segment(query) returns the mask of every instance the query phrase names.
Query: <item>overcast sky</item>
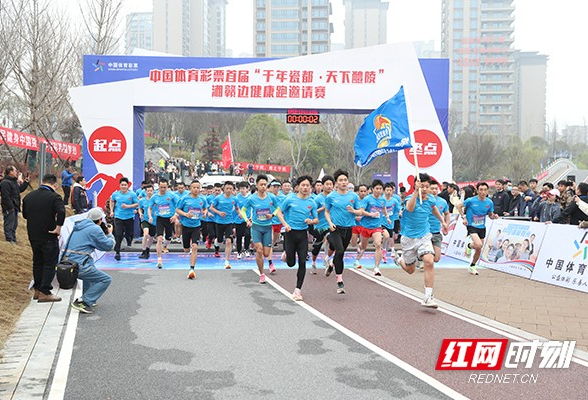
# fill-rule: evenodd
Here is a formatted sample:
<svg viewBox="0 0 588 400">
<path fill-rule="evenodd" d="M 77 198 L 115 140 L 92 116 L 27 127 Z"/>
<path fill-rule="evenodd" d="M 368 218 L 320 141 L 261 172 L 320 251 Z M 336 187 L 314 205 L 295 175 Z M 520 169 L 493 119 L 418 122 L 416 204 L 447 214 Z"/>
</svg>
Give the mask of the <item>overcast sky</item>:
<svg viewBox="0 0 588 400">
<path fill-rule="evenodd" d="M 560 130 L 565 125 L 588 124 L 588 102 L 585 97 L 588 92 L 588 53 L 585 41 L 588 37 L 588 24 L 586 20 L 588 13 L 588 2 L 584 0 L 515 0 L 515 48 L 525 51 L 538 51 L 549 56 L 547 78 L 547 120 L 550 127 L 556 119 Z M 435 40 L 437 50 L 440 46 L 440 26 L 441 0 L 389 0 L 388 27 L 388 43 L 410 41 Z M 227 48 L 231 49 L 235 58 L 244 53 L 251 55 L 253 47 L 253 0 L 228 0 L 227 13 Z M 344 43 L 344 11 L 343 0 L 331 0 L 333 10 L 332 21 L 334 25 L 333 43 Z M 125 0 L 125 13 L 131 11 L 148 11 L 152 9 L 151 0 Z"/>
</svg>

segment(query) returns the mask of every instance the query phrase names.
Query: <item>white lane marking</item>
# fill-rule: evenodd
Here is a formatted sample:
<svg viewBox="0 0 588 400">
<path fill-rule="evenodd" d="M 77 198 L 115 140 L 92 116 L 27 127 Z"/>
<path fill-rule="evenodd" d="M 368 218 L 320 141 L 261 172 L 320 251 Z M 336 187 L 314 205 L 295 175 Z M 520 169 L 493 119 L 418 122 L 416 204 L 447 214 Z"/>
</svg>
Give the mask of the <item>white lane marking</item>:
<svg viewBox="0 0 588 400">
<path fill-rule="evenodd" d="M 468 398 L 447 386 L 388 352 L 384 350 L 336 322 L 309 305 L 303 301 L 295 301 L 298 305 L 358 343 L 404 370 L 437 390 L 453 399 L 466 400 Z M 292 294 L 287 291 L 271 279 L 266 276 L 266 281 L 280 292 L 293 301 Z M 259 275 L 259 271 L 253 268 L 253 271 Z"/>
<path fill-rule="evenodd" d="M 70 313 L 59 356 L 52 382 L 50 392 L 48 396 L 48 400 L 63 400 L 64 398 L 71 361 L 73 350 L 79 315 L 80 313 L 76 310 L 71 309 Z M 78 291 L 81 291 L 81 282 L 75 291 L 74 298 L 77 299 Z"/>
<path fill-rule="evenodd" d="M 451 316 L 500 335 L 518 341 L 525 341 L 529 339 L 520 336 L 500 328 L 494 327 L 490 325 L 446 308 L 448 306 L 457 309 L 459 308 L 436 299 L 440 306 L 437 310 Z M 390 290 L 420 303 L 422 299 L 417 296 L 398 288 L 387 282 L 388 280 L 396 284 L 401 285 L 385 277 L 376 278 L 368 275 L 368 271 L 363 272 L 353 269 L 347 269 L 353 272 Z M 574 356 L 571 360 L 583 366 L 588 367 L 588 362 Z M 530 336 L 547 341 L 548 339 L 531 333 Z"/>
</svg>

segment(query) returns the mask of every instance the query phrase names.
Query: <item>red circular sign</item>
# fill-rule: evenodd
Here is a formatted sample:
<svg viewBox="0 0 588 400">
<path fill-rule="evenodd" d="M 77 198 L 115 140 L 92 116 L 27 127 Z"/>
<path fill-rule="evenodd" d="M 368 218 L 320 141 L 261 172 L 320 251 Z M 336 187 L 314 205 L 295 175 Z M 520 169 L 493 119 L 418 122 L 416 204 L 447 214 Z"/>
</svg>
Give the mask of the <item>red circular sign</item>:
<svg viewBox="0 0 588 400">
<path fill-rule="evenodd" d="M 127 146 L 125 137 L 121 131 L 111 126 L 104 126 L 95 130 L 91 135 L 88 141 L 88 149 L 90 154 L 95 161 L 102 164 L 113 164 L 121 160 L 125 154 Z"/>
<path fill-rule="evenodd" d="M 409 162 L 414 165 L 414 153 L 416 151 L 419 167 L 427 168 L 437 163 L 441 157 L 443 149 L 441 140 L 436 134 L 428 130 L 419 130 L 414 133 L 415 142 L 413 147 L 405 149 L 404 153 Z"/>
</svg>

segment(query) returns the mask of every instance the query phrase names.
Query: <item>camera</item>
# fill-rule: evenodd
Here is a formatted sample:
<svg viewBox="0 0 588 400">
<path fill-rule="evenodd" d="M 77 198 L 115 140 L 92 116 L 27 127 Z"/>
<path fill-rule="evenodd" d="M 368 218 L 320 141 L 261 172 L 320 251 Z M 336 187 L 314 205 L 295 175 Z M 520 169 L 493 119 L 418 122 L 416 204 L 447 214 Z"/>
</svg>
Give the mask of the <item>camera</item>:
<svg viewBox="0 0 588 400">
<path fill-rule="evenodd" d="M 101 221 L 100 226 L 103 231 L 105 235 L 108 235 L 109 233 L 109 229 L 113 226 L 110 224 L 108 224 L 104 222 L 102 222 Z"/>
</svg>

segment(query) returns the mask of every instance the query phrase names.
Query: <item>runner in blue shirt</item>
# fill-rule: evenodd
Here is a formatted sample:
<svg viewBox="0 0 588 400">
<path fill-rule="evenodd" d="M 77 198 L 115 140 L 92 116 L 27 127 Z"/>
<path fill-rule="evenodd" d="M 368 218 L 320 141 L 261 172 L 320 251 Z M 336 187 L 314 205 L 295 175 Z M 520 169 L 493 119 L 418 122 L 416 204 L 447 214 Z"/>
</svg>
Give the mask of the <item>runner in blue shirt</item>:
<svg viewBox="0 0 588 400">
<path fill-rule="evenodd" d="M 235 222 L 237 259 L 240 259 L 244 256 L 249 255 L 251 240 L 250 230 L 247 225 L 240 212 L 236 213 Z M 236 197 L 237 199 L 237 206 L 239 210 L 243 207 L 245 201 L 249 195 L 249 184 L 246 182 L 240 182 L 238 185 L 239 192 Z"/>
<path fill-rule="evenodd" d="M 247 226 L 251 228 L 251 235 L 256 251 L 256 261 L 260 275 L 259 284 L 266 284 L 266 278 L 264 272 L 264 257 L 267 258 L 271 256 L 272 242 L 272 219 L 275 214 L 278 207 L 278 201 L 276 196 L 268 192 L 268 179 L 266 175 L 262 174 L 257 174 L 256 183 L 257 192 L 247 197 L 241 209 L 241 214 L 246 221 Z"/>
<path fill-rule="evenodd" d="M 202 216 L 207 212 L 208 206 L 206 198 L 200 194 L 200 183 L 196 180 L 191 182 L 189 194 L 180 198 L 175 212 L 179 215 L 180 222 L 182 226 L 182 240 L 184 253 L 190 253 L 190 269 L 188 275 L 188 279 L 195 279 L 195 266 L 197 258 L 198 242 L 200 240 L 201 222 Z"/>
<path fill-rule="evenodd" d="M 325 208 L 325 217 L 328 221 L 330 232 L 327 239 L 329 243 L 330 250 L 335 252 L 333 262 L 336 274 L 338 287 L 337 294 L 344 294 L 345 290 L 342 276 L 344 268 L 344 254 L 351 239 L 352 233 L 352 228 L 355 223 L 355 217 L 362 214 L 359 205 L 359 197 L 353 192 L 349 192 L 348 185 L 348 172 L 340 169 L 334 173 L 334 177 L 336 184 L 336 190 L 326 197 Z M 325 275 L 329 276 L 334 268 L 330 263 L 325 271 Z"/>
<path fill-rule="evenodd" d="M 325 217 L 325 208 L 326 196 L 333 192 L 334 184 L 334 178 L 330 176 L 324 176 L 322 179 L 322 192 L 315 197 L 314 200 L 317 205 L 317 210 L 319 222 L 315 225 L 311 231 L 311 234 L 314 238 L 312 253 L 312 265 L 311 270 L 312 274 L 317 274 L 316 261 L 323 245 L 325 246 L 324 257 L 325 268 L 328 268 L 328 253 L 326 237 L 329 231 L 329 225 Z"/>
<path fill-rule="evenodd" d="M 385 199 L 383 195 L 384 185 L 381 180 L 377 179 L 372 182 L 372 193 L 364 199 L 362 204 L 363 216 L 360 222 L 362 227 L 361 234 L 361 238 L 360 251 L 357 256 L 354 267 L 361 268 L 360 260 L 364 253 L 370 238 L 373 240 L 375 251 L 375 267 L 373 271 L 374 275 L 381 276 L 379 267 L 382 257 L 382 225 L 384 220 L 391 225 L 391 221 L 387 212 Z"/>
<path fill-rule="evenodd" d="M 282 223 L 285 229 L 285 242 L 286 262 L 289 267 L 293 267 L 296 262 L 296 255 L 298 258 L 298 266 L 296 287 L 292 296 L 295 301 L 302 301 L 302 297 L 301 290 L 306 272 L 306 259 L 308 252 L 308 227 L 318 223 L 317 208 L 316 203 L 309 198 L 312 186 L 312 178 L 309 176 L 302 176 L 297 179 L 296 184 L 298 189 L 298 193 L 294 195 L 290 195 L 285 198 L 277 212 L 277 216 Z"/>
<path fill-rule="evenodd" d="M 178 202 L 183 198 L 190 195 L 190 191 L 186 190 L 186 186 L 184 182 L 180 181 L 176 184 L 176 190 L 173 192 Z M 174 243 L 181 243 L 182 229 L 182 225 L 179 218 L 176 218 L 174 225 L 174 236 L 171 242 Z"/>
<path fill-rule="evenodd" d="M 233 195 L 235 187 L 233 182 L 227 181 L 223 186 L 223 194 L 216 196 L 210 205 L 210 211 L 215 214 L 216 232 L 217 245 L 223 242 L 225 243 L 225 269 L 231 269 L 230 258 L 232 250 L 233 232 L 235 216 L 235 213 L 238 212 L 236 197 Z"/>
<path fill-rule="evenodd" d="M 207 234 L 206 248 L 210 249 L 213 245 L 215 249 L 214 257 L 220 258 L 219 248 L 220 248 L 216 239 L 216 224 L 215 219 L 216 215 L 209 209 L 207 215 L 206 221 L 207 229 L 206 228 Z M 222 185 L 219 183 L 215 183 L 212 189 L 211 193 L 206 196 L 207 201 L 210 206 L 216 197 L 222 194 Z"/>
<path fill-rule="evenodd" d="M 352 235 L 350 243 L 351 248 L 355 249 L 358 254 L 362 252 L 359 243 L 361 237 L 361 233 L 363 228 L 361 222 L 363 215 L 355 216 L 355 224 L 352 228 Z M 356 192 L 359 197 L 359 208 L 364 208 L 363 202 L 368 195 L 368 190 L 367 185 L 363 184 L 359 184 L 357 187 L 357 192 Z"/>
<path fill-rule="evenodd" d="M 425 296 L 422 305 L 429 308 L 437 308 L 438 306 L 434 300 L 433 294 L 434 276 L 434 251 L 432 243 L 429 222 L 429 216 L 432 212 L 441 223 L 443 232 L 447 234 L 447 225 L 443 219 L 432 197 L 428 195 L 428 190 L 431 179 L 428 174 L 421 173 L 415 181 L 415 193 L 405 199 L 405 208 L 402 214 L 401 227 L 401 244 L 403 252 L 402 257 L 395 257 L 394 262 L 410 274 L 414 273 L 416 263 L 420 258 L 424 264 Z"/>
<path fill-rule="evenodd" d="M 283 227 L 276 215 L 272 219 L 272 249 L 268 260 L 270 273 L 271 274 L 275 273 L 276 270 L 273 264 L 273 248 L 278 244 Z M 269 184 L 268 192 L 275 196 L 278 202 L 278 208 L 286 196 L 280 191 L 282 186 L 279 180 L 275 179 Z M 283 253 L 284 251 L 284 243 L 282 246 Z M 284 257 L 284 253 L 282 256 Z"/>
<path fill-rule="evenodd" d="M 432 237 L 432 244 L 435 252 L 434 257 L 434 263 L 440 262 L 443 236 L 441 232 L 441 224 L 432 213 L 429 217 L 430 230 Z M 443 219 L 448 226 L 450 222 L 450 216 L 448 204 L 445 199 L 439 196 L 439 182 L 432 180 L 429 187 L 429 194 L 434 200 L 439 211 L 443 217 Z"/>
<path fill-rule="evenodd" d="M 163 268 L 162 261 L 162 255 L 164 244 L 164 235 L 166 241 L 171 240 L 175 221 L 175 212 L 177 204 L 177 199 L 171 191 L 168 191 L 168 181 L 162 178 L 159 182 L 159 187 L 158 192 L 151 197 L 148 210 L 149 223 L 155 223 L 156 229 L 157 243 L 156 247 L 157 253 L 157 268 Z"/>
<path fill-rule="evenodd" d="M 476 188 L 478 195 L 467 199 L 464 202 L 457 205 L 458 211 L 462 218 L 472 242 L 475 252 L 470 265 L 469 270 L 472 275 L 479 275 L 476 264 L 480 257 L 484 239 L 486 234 L 485 220 L 487 215 L 492 219 L 499 218 L 494 212 L 494 206 L 493 201 L 487 198 L 488 192 L 488 185 L 484 182 L 478 182 Z M 471 248 L 470 243 L 467 247 Z M 464 207 L 465 209 L 465 217 L 464 214 Z"/>
<path fill-rule="evenodd" d="M 394 194 L 395 187 L 394 183 L 386 183 L 384 187 L 384 196 L 387 212 L 390 217 L 391 223 L 388 223 L 387 219 L 382 220 L 383 234 L 383 239 L 382 262 L 387 264 L 386 253 L 390 248 L 390 246 L 394 246 L 399 227 L 399 214 L 401 207 L 401 202 L 400 197 Z M 395 252 L 391 252 L 392 256 Z"/>
<path fill-rule="evenodd" d="M 124 177 L 119 180 L 120 189 L 111 195 L 111 201 L 115 204 L 112 208 L 111 215 L 114 219 L 115 246 L 114 248 L 116 261 L 121 260 L 120 251 L 123 238 L 125 236 L 127 242 L 127 246 L 131 246 L 134 232 L 134 219 L 136 210 L 139 205 L 139 200 L 136 194 L 131 190 L 129 190 L 129 182 L 128 178 Z"/>
<path fill-rule="evenodd" d="M 153 185 L 147 184 L 143 190 L 145 194 L 140 200 L 139 212 L 141 223 L 141 228 L 143 233 L 142 246 L 142 252 L 139 258 L 144 259 L 150 259 L 150 246 L 152 245 L 154 237 L 156 236 L 156 227 L 149 222 L 149 216 L 148 211 L 150 200 L 154 193 Z"/>
</svg>

